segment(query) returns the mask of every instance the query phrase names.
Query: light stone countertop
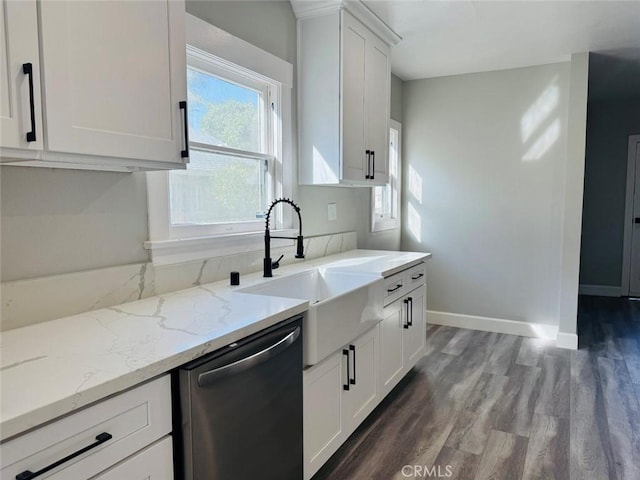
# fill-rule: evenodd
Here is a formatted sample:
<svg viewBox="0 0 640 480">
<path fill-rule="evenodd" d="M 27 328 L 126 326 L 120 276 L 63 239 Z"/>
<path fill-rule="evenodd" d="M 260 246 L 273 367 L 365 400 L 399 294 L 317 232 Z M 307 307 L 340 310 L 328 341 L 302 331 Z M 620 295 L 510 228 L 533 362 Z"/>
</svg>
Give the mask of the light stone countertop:
<svg viewBox="0 0 640 480">
<path fill-rule="evenodd" d="M 0 442 L 87 405 L 169 371 L 199 357 L 307 310 L 308 302 L 302 300 L 246 294 L 234 291 L 247 286 L 268 281 L 259 272 L 242 276 L 240 286 L 231 287 L 226 280 L 107 308 L 2 332 L 0 342 Z M 387 276 L 431 257 L 428 253 L 353 250 L 347 252 L 286 266 L 274 271 L 275 278 L 317 267 L 328 267 Z"/>
</svg>

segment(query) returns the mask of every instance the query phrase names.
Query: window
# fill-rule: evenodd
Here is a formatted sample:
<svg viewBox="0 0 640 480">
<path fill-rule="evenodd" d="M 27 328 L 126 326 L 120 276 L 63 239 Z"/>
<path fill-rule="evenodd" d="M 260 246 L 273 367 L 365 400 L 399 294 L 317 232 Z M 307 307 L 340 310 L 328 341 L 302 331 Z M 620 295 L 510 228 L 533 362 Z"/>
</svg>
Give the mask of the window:
<svg viewBox="0 0 640 480">
<path fill-rule="evenodd" d="M 391 119 L 389 153 L 389 182 L 384 186 L 377 186 L 372 189 L 372 231 L 374 232 L 383 230 L 396 229 L 400 227 L 400 212 L 401 158 L 401 124 Z"/>
<path fill-rule="evenodd" d="M 189 163 L 186 170 L 147 173 L 149 220 L 149 238 L 144 247 L 151 250 L 153 264 L 162 265 L 249 251 L 263 249 L 264 215 L 273 198 L 292 195 L 293 175 L 291 152 L 292 115 L 291 96 L 294 69 L 291 64 L 187 13 L 186 17 L 187 57 L 186 71 L 189 115 Z M 275 209 L 271 226 L 281 230 L 292 228 L 293 218 L 288 210 Z M 291 241 L 275 240 L 273 245 L 287 245 Z"/>
<path fill-rule="evenodd" d="M 187 63 L 187 78 L 189 117 L 190 162 L 186 170 L 169 172 L 170 227 L 181 237 L 196 232 L 200 235 L 256 231 L 261 229 L 265 212 L 274 197 L 276 145 L 280 144 L 277 109 L 279 103 L 278 86 L 257 74 L 229 64 L 216 57 L 207 56 L 188 47 Z"/>
</svg>

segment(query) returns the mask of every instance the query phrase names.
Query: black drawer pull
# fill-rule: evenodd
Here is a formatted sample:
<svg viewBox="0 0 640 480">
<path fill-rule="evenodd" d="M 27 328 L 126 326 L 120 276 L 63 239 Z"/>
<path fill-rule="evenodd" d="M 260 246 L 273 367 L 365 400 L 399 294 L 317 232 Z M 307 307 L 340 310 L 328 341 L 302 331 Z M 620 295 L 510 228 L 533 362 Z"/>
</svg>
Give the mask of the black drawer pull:
<svg viewBox="0 0 640 480">
<path fill-rule="evenodd" d="M 408 326 L 413 326 L 413 305 L 412 301 L 413 301 L 412 297 L 408 297 Z"/>
<path fill-rule="evenodd" d="M 181 158 L 189 158 L 189 133 L 188 114 L 187 101 L 180 101 L 179 104 L 180 109 L 184 111 L 184 131 L 185 149 L 181 151 Z"/>
<path fill-rule="evenodd" d="M 28 470 L 18 474 L 15 478 L 17 480 L 30 480 L 35 478 L 85 453 L 90 450 L 95 448 L 109 440 L 112 439 L 112 435 L 106 432 L 103 432 L 95 437 L 96 441 L 93 443 L 53 463 L 34 473 Z"/>
<path fill-rule="evenodd" d="M 401 284 L 397 284 L 394 288 L 388 289 L 387 290 L 388 293 L 391 293 L 401 288 L 402 288 L 403 285 Z"/>
<path fill-rule="evenodd" d="M 350 382 L 350 359 L 349 350 L 345 349 L 343 349 L 342 354 L 346 356 L 347 360 L 347 369 L 346 382 L 343 386 L 344 391 L 349 391 L 350 387 L 349 388 Z"/>
<path fill-rule="evenodd" d="M 371 151 L 372 164 L 372 168 L 371 172 L 370 179 L 375 179 L 375 151 Z"/>
<path fill-rule="evenodd" d="M 23 69 L 23 74 L 28 75 L 29 92 L 30 104 L 30 109 L 31 131 L 26 133 L 26 142 L 35 142 L 36 140 L 35 110 L 34 101 L 33 71 L 32 63 L 25 63 L 22 65 Z"/>
<path fill-rule="evenodd" d="M 416 280 L 423 277 L 424 275 L 424 273 L 419 273 L 418 275 L 414 276 L 411 277 L 412 280 Z"/>
<path fill-rule="evenodd" d="M 409 314 L 410 316 L 409 309 L 409 301 L 406 297 L 403 301 L 406 306 L 406 316 L 405 323 L 403 323 L 403 327 L 404 329 L 408 329 L 410 325 L 409 320 Z"/>
<path fill-rule="evenodd" d="M 366 156 L 367 171 L 365 177 L 365 179 L 370 179 L 370 173 L 369 175 L 370 169 L 370 150 L 366 150 L 365 152 Z"/>
<path fill-rule="evenodd" d="M 353 378 L 348 382 L 353 385 L 356 385 L 356 355 L 355 346 L 353 345 L 349 345 L 349 350 L 354 353 L 353 354 Z"/>
</svg>

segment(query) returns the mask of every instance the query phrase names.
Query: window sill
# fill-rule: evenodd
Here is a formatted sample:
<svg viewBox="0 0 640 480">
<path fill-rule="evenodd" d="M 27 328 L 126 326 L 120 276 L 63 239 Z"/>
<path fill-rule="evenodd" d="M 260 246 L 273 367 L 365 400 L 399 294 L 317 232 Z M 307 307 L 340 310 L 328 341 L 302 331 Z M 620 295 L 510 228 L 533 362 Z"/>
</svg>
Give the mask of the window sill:
<svg viewBox="0 0 640 480">
<path fill-rule="evenodd" d="M 382 231 L 395 230 L 400 228 L 400 224 L 399 219 L 380 219 L 374 221 L 372 225 L 371 232 L 373 233 Z"/>
<path fill-rule="evenodd" d="M 187 262 L 253 251 L 258 251 L 264 249 L 264 231 L 256 232 L 233 234 L 216 236 L 187 238 L 158 241 L 144 241 L 144 248 L 151 252 L 153 266 L 161 266 Z M 271 239 L 271 247 L 281 247 L 293 245 L 293 240 Z M 272 230 L 272 235 L 297 236 L 297 230 L 289 229 Z"/>
</svg>

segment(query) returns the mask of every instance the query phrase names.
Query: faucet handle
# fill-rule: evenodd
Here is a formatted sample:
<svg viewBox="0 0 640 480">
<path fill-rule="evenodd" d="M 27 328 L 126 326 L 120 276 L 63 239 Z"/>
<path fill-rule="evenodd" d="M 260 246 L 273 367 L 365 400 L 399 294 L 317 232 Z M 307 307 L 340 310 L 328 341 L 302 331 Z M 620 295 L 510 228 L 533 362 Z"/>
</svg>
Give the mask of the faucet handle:
<svg viewBox="0 0 640 480">
<path fill-rule="evenodd" d="M 285 255 L 281 255 L 277 260 L 272 263 L 272 269 L 276 269 L 279 268 L 280 264 L 279 266 L 280 259 L 281 261 L 284 256 Z"/>
</svg>

